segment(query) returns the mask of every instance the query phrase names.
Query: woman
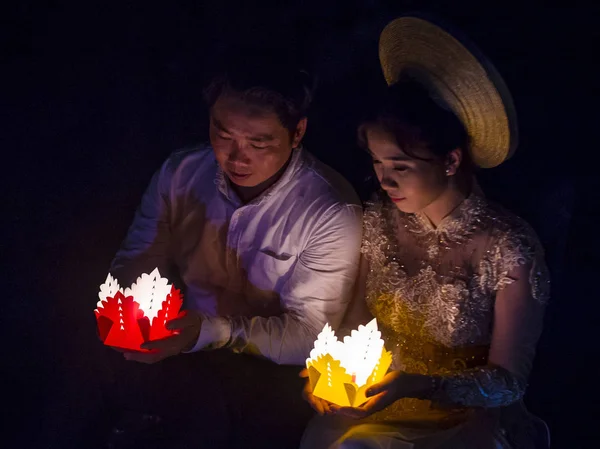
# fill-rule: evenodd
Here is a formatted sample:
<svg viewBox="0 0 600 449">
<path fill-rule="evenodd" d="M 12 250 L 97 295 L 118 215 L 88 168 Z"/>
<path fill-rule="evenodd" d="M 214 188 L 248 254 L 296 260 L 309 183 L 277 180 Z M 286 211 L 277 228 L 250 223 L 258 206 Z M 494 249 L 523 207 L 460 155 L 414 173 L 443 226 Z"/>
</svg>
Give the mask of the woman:
<svg viewBox="0 0 600 449">
<path fill-rule="evenodd" d="M 521 401 L 542 327 L 544 307 L 548 297 L 549 282 L 541 248 L 535 234 L 524 221 L 485 199 L 473 183 L 472 164 L 491 166 L 508 157 L 515 140 L 509 101 L 504 97 L 500 108 L 490 108 L 496 116 L 492 121 L 477 120 L 477 108 L 461 110 L 479 102 L 468 89 L 456 88 L 457 82 L 440 83 L 436 90 L 434 81 L 450 73 L 467 73 L 455 67 L 461 51 L 465 52 L 463 64 L 479 64 L 458 40 L 449 41 L 440 28 L 417 17 L 399 18 L 384 30 L 380 47 L 384 72 L 391 86 L 359 128 L 359 140 L 371 155 L 382 192 L 366 207 L 364 223 L 363 260 L 356 297 L 344 325 L 351 329 L 375 316 L 388 350 L 393 352 L 394 366 L 381 383 L 371 387 L 370 399 L 359 408 L 338 407 L 313 396 L 307 383 L 305 397 L 320 414 L 311 422 L 303 438 L 302 448 L 535 448 L 545 426 L 526 412 Z M 419 60 L 420 74 L 407 77 L 407 52 L 398 49 L 398 39 L 418 53 L 419 46 L 406 41 L 434 39 L 424 46 L 452 54 L 452 58 L 426 56 L 430 61 Z M 499 87 L 491 82 L 489 66 L 485 78 L 464 81 L 478 92 Z M 504 122 L 508 126 L 495 128 L 510 135 L 497 137 L 489 126 Z M 388 51 L 403 60 L 395 66 Z M 449 94 L 440 85 L 453 86 L 455 90 Z M 435 72 L 445 60 L 444 70 Z"/>
</svg>

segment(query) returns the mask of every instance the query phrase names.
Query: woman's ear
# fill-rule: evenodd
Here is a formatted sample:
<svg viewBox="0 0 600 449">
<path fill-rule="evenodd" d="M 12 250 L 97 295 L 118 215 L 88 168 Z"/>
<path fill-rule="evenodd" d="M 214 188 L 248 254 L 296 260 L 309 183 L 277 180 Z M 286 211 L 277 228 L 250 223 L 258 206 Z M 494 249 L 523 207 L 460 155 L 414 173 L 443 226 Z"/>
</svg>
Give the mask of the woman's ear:
<svg viewBox="0 0 600 449">
<path fill-rule="evenodd" d="M 463 157 L 462 149 L 457 148 L 448 153 L 446 158 L 445 167 L 445 172 L 447 176 L 452 176 L 456 174 L 460 165 L 462 161 Z"/>
</svg>

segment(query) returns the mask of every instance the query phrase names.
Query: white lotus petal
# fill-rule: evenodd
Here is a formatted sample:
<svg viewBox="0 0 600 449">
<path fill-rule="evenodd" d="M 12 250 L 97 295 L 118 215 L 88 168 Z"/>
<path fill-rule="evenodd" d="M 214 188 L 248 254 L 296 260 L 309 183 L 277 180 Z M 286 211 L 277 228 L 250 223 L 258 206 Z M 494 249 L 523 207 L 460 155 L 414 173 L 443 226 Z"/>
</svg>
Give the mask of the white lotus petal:
<svg viewBox="0 0 600 449">
<path fill-rule="evenodd" d="M 99 297 L 100 301 L 106 301 L 108 297 L 113 297 L 120 289 L 119 285 L 116 279 L 114 279 L 110 273 L 107 276 L 106 281 L 100 286 Z"/>
<path fill-rule="evenodd" d="M 358 386 L 362 385 L 366 383 L 369 376 L 378 364 L 384 344 L 377 326 L 376 319 L 374 319 L 366 325 L 360 325 L 357 330 L 351 331 L 350 335 L 344 338 L 343 342 L 338 340 L 330 326 L 328 324 L 324 326 L 323 330 L 318 336 L 313 349 L 307 362 L 326 354 L 330 354 L 335 359 L 340 361 L 340 365 L 350 374 L 355 376 L 355 381 Z"/>
<path fill-rule="evenodd" d="M 149 274 L 142 274 L 130 288 L 125 290 L 125 296 L 133 296 L 140 306 L 146 316 L 151 320 L 157 316 L 158 312 L 162 307 L 162 303 L 171 291 L 171 286 L 166 278 L 162 278 L 157 267 Z"/>
</svg>

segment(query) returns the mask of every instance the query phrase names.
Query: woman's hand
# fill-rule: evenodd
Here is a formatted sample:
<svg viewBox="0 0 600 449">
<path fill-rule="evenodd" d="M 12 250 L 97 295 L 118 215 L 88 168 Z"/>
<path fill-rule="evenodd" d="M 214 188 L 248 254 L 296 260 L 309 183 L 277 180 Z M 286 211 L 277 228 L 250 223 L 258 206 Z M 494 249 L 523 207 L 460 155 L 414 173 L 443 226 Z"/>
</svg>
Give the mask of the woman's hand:
<svg viewBox="0 0 600 449">
<path fill-rule="evenodd" d="M 319 415 L 330 414 L 333 412 L 332 408 L 337 406 L 325 400 L 317 397 L 313 395 L 313 393 L 308 374 L 308 369 L 304 369 L 298 374 L 302 378 L 306 378 L 306 382 L 303 391 L 303 397 Z"/>
<path fill-rule="evenodd" d="M 432 384 L 431 377 L 427 376 L 406 373 L 402 371 L 393 371 L 388 373 L 380 383 L 372 385 L 367 391 L 366 396 L 370 398 L 369 400 L 359 407 L 340 407 L 332 405 L 333 412 L 351 418 L 360 419 L 365 418 L 375 413 L 384 409 L 396 401 L 403 398 L 410 397 L 420 398 L 426 396 L 431 389 Z"/>
</svg>

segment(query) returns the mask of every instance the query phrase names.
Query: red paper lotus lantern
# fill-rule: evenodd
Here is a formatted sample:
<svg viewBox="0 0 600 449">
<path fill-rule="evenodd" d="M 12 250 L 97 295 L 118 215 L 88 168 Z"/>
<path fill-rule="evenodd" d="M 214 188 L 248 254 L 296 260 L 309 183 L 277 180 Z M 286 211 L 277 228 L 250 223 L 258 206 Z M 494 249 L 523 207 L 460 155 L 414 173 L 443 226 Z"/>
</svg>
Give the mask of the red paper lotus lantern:
<svg viewBox="0 0 600 449">
<path fill-rule="evenodd" d="M 142 274 L 132 286 L 123 290 L 115 279 L 109 274 L 104 284 L 100 285 L 98 308 L 94 311 L 96 316 L 99 335 L 105 345 L 123 349 L 148 352 L 139 346 L 147 341 L 156 340 L 173 335 L 176 331 L 167 330 L 165 326 L 167 321 L 177 316 L 182 306 L 182 296 L 179 290 L 169 284 L 167 279 L 161 277 L 159 271 L 156 269 L 149 274 Z"/>
</svg>

